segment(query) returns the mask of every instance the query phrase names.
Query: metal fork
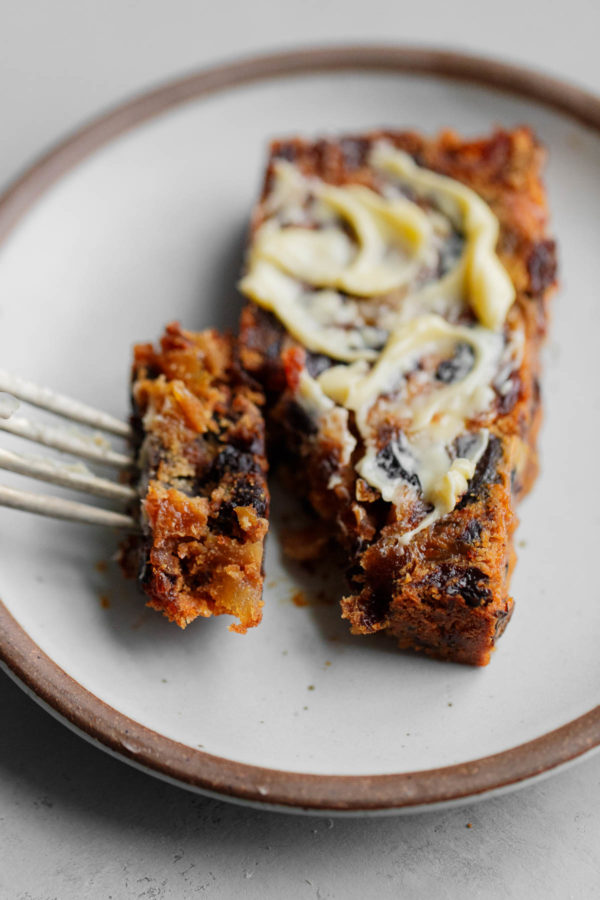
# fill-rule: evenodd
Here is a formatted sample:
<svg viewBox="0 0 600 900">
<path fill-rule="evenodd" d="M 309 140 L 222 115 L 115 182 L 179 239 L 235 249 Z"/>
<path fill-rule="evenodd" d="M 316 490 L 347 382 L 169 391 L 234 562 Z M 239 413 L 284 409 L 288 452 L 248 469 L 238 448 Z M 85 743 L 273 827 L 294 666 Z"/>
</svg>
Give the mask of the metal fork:
<svg viewBox="0 0 600 900">
<path fill-rule="evenodd" d="M 126 439 L 131 438 L 131 430 L 128 425 L 108 414 L 4 371 L 0 370 L 0 430 L 96 464 L 123 471 L 133 464 L 132 454 L 116 451 L 98 431 Z M 107 499 L 124 507 L 138 496 L 132 487 L 114 480 L 97 476 L 83 463 L 64 463 L 45 457 L 32 457 L 18 454 L 0 448 L 0 468 L 69 489 Z M 55 518 L 83 523 L 116 527 L 132 531 L 137 529 L 135 519 L 123 513 L 49 495 L 32 493 L 0 485 L 0 505 Z M 89 426 L 97 431 L 93 435 L 35 422 L 15 414 L 19 405 L 19 401 L 50 412 L 61 418 Z"/>
</svg>

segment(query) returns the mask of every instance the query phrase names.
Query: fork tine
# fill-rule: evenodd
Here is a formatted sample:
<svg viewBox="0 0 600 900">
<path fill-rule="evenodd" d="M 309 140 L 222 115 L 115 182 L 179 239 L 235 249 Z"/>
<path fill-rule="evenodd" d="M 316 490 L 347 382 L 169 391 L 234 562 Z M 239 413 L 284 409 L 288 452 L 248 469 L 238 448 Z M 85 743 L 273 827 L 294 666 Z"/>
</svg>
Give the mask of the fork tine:
<svg viewBox="0 0 600 900">
<path fill-rule="evenodd" d="M 12 489 L 0 484 L 0 505 L 49 517 L 82 523 L 99 525 L 119 528 L 135 531 L 138 526 L 132 517 L 119 513 L 80 503 L 49 496 L 39 495 L 28 492 Z"/>
<path fill-rule="evenodd" d="M 0 418 L 5 419 L 11 418 L 14 413 L 18 408 L 19 404 L 15 397 L 5 393 L 0 392 Z"/>
<path fill-rule="evenodd" d="M 4 391 L 26 402 L 70 419 L 113 434 L 127 438 L 131 436 L 131 429 L 127 424 L 110 415 L 85 404 L 11 374 L 0 369 L 0 391 Z"/>
<path fill-rule="evenodd" d="M 101 464 L 124 468 L 130 466 L 134 459 L 129 455 L 119 453 L 95 443 L 93 437 L 91 440 L 83 437 L 72 435 L 64 430 L 43 425 L 35 424 L 24 418 L 14 416 L 8 419 L 0 419 L 0 429 L 24 438 Z"/>
<path fill-rule="evenodd" d="M 36 479 L 93 495 L 119 501 L 126 501 L 134 499 L 137 495 L 135 490 L 129 486 L 116 483 L 107 479 L 97 477 L 82 464 L 66 465 L 49 459 L 26 457 L 0 448 L 0 468 L 22 475 L 32 477 Z"/>
</svg>

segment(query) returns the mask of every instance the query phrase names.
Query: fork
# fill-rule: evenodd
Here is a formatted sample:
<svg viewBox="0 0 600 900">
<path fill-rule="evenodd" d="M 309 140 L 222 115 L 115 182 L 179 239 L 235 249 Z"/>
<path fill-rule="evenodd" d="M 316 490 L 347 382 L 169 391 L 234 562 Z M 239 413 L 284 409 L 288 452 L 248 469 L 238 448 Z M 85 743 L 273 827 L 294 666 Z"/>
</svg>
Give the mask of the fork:
<svg viewBox="0 0 600 900">
<path fill-rule="evenodd" d="M 133 465 L 133 455 L 115 450 L 101 432 L 124 439 L 131 439 L 131 428 L 115 417 L 0 369 L 0 430 L 104 467 L 125 471 Z M 82 463 L 64 463 L 45 457 L 26 456 L 0 448 L 0 469 L 109 500 L 123 507 L 137 498 L 137 492 L 133 488 L 114 479 L 99 477 Z M 55 518 L 82 523 L 109 526 L 134 531 L 138 529 L 133 517 L 124 513 L 58 497 L 14 489 L 0 484 L 0 505 Z M 49 412 L 59 417 L 88 426 L 97 431 L 91 436 L 80 431 L 38 423 L 14 414 L 20 405 L 19 401 Z"/>
</svg>

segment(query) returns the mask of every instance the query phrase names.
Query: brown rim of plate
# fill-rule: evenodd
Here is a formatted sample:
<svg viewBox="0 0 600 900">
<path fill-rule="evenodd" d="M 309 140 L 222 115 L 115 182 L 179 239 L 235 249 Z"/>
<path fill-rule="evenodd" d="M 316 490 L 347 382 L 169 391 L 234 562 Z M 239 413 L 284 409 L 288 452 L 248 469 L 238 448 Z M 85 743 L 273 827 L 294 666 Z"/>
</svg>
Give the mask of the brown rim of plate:
<svg viewBox="0 0 600 900">
<path fill-rule="evenodd" d="M 313 775 L 250 766 L 185 746 L 145 727 L 113 709 L 72 679 L 37 646 L 0 601 L 0 657 L 18 680 L 64 720 L 122 758 L 190 788 L 270 806 L 325 811 L 379 811 L 431 806 L 476 796 L 518 784 L 577 758 L 600 745 L 600 706 L 561 727 L 527 743 L 481 759 L 432 770 L 370 776 Z M 575 86 L 519 66 L 456 52 L 410 46 L 362 45 L 309 48 L 250 58 L 200 71 L 136 97 L 92 121 L 55 147 L 24 173 L 0 196 L 0 241 L 7 236 L 20 218 L 56 180 L 112 139 L 143 122 L 188 101 L 260 80 L 345 70 L 403 72 L 475 83 L 526 98 L 558 111 L 600 132 L 600 98 Z"/>
</svg>

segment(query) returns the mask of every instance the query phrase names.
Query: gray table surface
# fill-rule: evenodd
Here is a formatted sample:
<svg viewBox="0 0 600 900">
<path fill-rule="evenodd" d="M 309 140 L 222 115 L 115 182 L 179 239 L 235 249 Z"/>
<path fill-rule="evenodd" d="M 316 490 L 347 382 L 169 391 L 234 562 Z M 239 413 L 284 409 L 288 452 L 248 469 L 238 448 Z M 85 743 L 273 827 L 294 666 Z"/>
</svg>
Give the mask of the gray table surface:
<svg viewBox="0 0 600 900">
<path fill-rule="evenodd" d="M 320 898 L 585 898 L 600 897 L 600 754 L 515 794 L 448 811 L 369 820 L 298 817 L 252 810 L 192 795 L 146 776 L 96 750 L 52 719 L 5 677 L 0 681 L 0 900 L 71 900 L 132 897 L 156 900 L 193 897 Z M 4 184 L 45 148 L 82 121 L 138 89 L 211 62 L 257 51 L 317 42 L 375 40 L 422 43 L 473 50 L 536 66 L 600 92 L 600 5 L 594 0 L 506 0 L 501 5 L 472 0 L 402 2 L 343 0 L 268 0 L 203 2 L 199 0 L 52 0 L 0 0 L 0 184 Z"/>
</svg>

